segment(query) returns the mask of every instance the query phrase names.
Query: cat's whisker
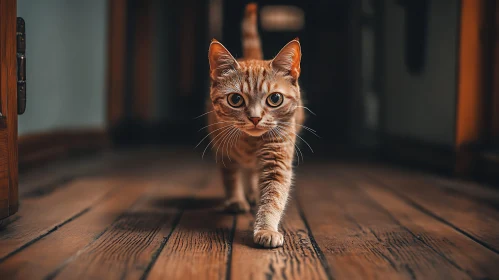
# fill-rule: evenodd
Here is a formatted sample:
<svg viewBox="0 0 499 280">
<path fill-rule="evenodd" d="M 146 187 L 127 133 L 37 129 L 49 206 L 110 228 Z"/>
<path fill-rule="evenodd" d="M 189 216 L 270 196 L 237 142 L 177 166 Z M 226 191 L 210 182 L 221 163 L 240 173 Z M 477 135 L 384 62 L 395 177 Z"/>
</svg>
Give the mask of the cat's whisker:
<svg viewBox="0 0 499 280">
<path fill-rule="evenodd" d="M 226 130 L 223 131 L 227 134 L 225 134 L 221 137 L 216 140 L 213 144 L 211 149 L 213 150 L 216 147 L 214 146 L 219 147 L 220 142 L 225 138 L 225 136 L 234 129 L 233 125 L 230 129 Z"/>
<path fill-rule="evenodd" d="M 285 142 L 283 138 L 278 135 L 275 127 L 270 130 L 272 134 L 276 136 L 276 141 L 278 137 L 279 138 L 280 138 L 282 142 Z"/>
<path fill-rule="evenodd" d="M 236 128 L 234 127 L 233 129 L 226 133 L 226 135 L 217 149 L 217 154 L 218 152 L 218 148 L 220 148 L 221 145 L 222 147 L 222 157 L 221 155 L 223 165 L 225 166 L 223 167 L 226 167 L 223 154 L 224 146 L 224 142 L 225 144 L 226 140 L 223 140 L 225 139 L 234 131 L 238 128 Z M 230 161 L 233 161 L 230 158 L 229 154 L 226 155 L 228 156 Z"/>
<path fill-rule="evenodd" d="M 230 147 L 231 152 L 234 145 L 234 141 L 239 134 L 240 132 L 240 130 L 236 128 L 236 130 L 229 140 L 228 144 L 227 145 L 227 151 L 229 155 L 229 149 Z M 230 160 L 230 157 L 229 158 Z"/>
<path fill-rule="evenodd" d="M 214 112 L 216 110 L 212 110 L 212 111 L 207 112 L 200 115 L 192 119 L 197 119 L 201 117 Z"/>
<path fill-rule="evenodd" d="M 303 128 L 307 131 L 311 133 L 315 136 L 319 138 L 321 138 L 318 134 L 313 131 L 310 130 L 306 128 Z M 295 125 L 294 124 L 290 124 L 280 123 L 283 125 L 289 128 L 291 128 Z"/>
<path fill-rule="evenodd" d="M 212 146 L 212 150 L 213 148 L 219 140 L 216 139 L 220 139 L 219 137 L 223 136 L 230 128 L 230 127 L 226 129 L 225 129 L 220 132 L 214 137 L 213 138 L 208 144 L 203 152 L 203 157 L 205 152 L 209 147 L 212 142 L 213 142 Z M 217 163 L 217 159 L 215 156 L 216 161 Z"/>
<path fill-rule="evenodd" d="M 321 138 L 316 132 L 316 131 L 308 127 L 303 125 L 290 123 L 286 122 L 279 122 L 279 124 L 287 125 L 288 127 L 296 125 L 300 125 L 301 126 L 306 130 L 314 135 L 319 138 Z"/>
<path fill-rule="evenodd" d="M 233 149 L 235 142 L 239 136 L 240 134 L 240 130 L 238 129 L 235 133 L 229 145 L 230 145 L 230 150 L 233 151 Z"/>
<path fill-rule="evenodd" d="M 226 147 L 227 156 L 228 156 L 230 162 L 232 162 L 232 160 L 230 156 L 230 150 L 229 152 L 230 143 L 232 138 L 235 134 L 237 131 L 235 130 L 233 131 L 232 131 L 227 140 L 225 144 L 224 143 L 224 147 Z"/>
<path fill-rule="evenodd" d="M 231 148 L 235 146 L 239 137 L 241 133 L 241 132 L 238 128 L 238 130 L 231 144 Z"/>
<path fill-rule="evenodd" d="M 312 152 L 313 154 L 314 152 L 312 148 L 307 141 L 300 136 L 294 132 L 290 130 L 291 134 L 292 133 L 299 138 L 309 147 Z"/>
<path fill-rule="evenodd" d="M 306 160 L 305 159 L 303 155 L 303 153 L 296 143 L 297 142 L 292 140 L 290 135 L 286 134 L 286 130 L 278 126 L 279 131 L 281 131 L 282 135 L 288 139 L 288 140 L 294 144 L 296 148 L 295 153 L 296 151 L 296 156 L 298 160 L 298 164 L 300 164 L 300 156 L 301 154 L 302 162 Z M 299 152 L 300 154 L 297 153 Z"/>
<path fill-rule="evenodd" d="M 299 166 L 300 160 L 300 156 L 301 154 L 302 159 L 302 163 L 304 161 L 304 157 L 302 152 L 300 148 L 298 146 L 290 137 L 290 136 L 285 134 L 284 130 L 278 126 L 276 128 L 279 134 L 286 138 L 289 141 L 293 143 L 296 148 L 295 152 L 297 156 L 297 163 Z M 300 154 L 298 154 L 299 151 Z"/>
<path fill-rule="evenodd" d="M 225 136 L 226 138 L 226 136 L 230 130 L 227 130 L 223 136 L 221 137 L 213 144 L 211 149 L 213 150 L 215 147 L 216 146 L 217 148 L 215 153 L 215 157 L 217 163 L 218 161 L 218 150 L 219 152 L 220 143 Z M 222 156 L 222 162 L 223 160 L 223 154 Z"/>
<path fill-rule="evenodd" d="M 276 144 L 277 138 L 275 138 L 274 132 L 272 128 L 271 130 L 269 130 L 271 138 L 271 140 L 274 144 L 275 142 Z"/>
<path fill-rule="evenodd" d="M 224 137 L 220 140 L 218 145 L 217 148 L 216 157 L 218 157 L 218 151 L 222 146 L 221 152 L 222 150 L 222 154 L 221 156 L 222 162 L 225 168 L 225 165 L 226 167 L 224 160 L 224 144 L 226 140 L 229 136 L 235 129 L 235 128 L 230 129 L 232 130 L 227 131 Z"/>
<path fill-rule="evenodd" d="M 278 136 L 275 130 L 273 129 L 275 129 L 274 127 L 271 131 L 274 139 L 274 135 L 275 137 L 275 141 L 278 142 L 279 141 Z M 283 140 L 282 138 L 281 141 Z"/>
<path fill-rule="evenodd" d="M 274 143 L 272 136 L 272 131 L 270 130 L 268 131 L 261 136 L 263 137 L 267 136 L 268 139 L 273 143 Z"/>
<path fill-rule="evenodd" d="M 278 123 L 282 123 L 286 124 L 297 125 L 310 130 L 310 131 L 317 132 L 317 131 L 311 128 L 301 124 L 288 122 L 278 121 Z"/>
<path fill-rule="evenodd" d="M 303 106 L 301 106 L 297 105 L 296 108 L 300 107 L 305 109 L 315 116 L 317 116 L 312 110 L 307 107 Z"/>
<path fill-rule="evenodd" d="M 217 162 L 218 157 L 218 153 L 220 146 L 221 143 L 234 128 L 235 127 L 232 127 L 224 131 L 224 135 L 214 142 L 212 146 L 212 150 L 217 146 L 215 157 Z M 222 159 L 223 157 L 223 149 L 222 151 Z"/>
<path fill-rule="evenodd" d="M 231 143 L 232 144 L 233 142 L 235 137 L 238 133 L 238 129 L 236 128 L 234 132 L 232 133 L 227 142 L 227 150 L 229 153 L 229 148 L 232 149 Z"/>
<path fill-rule="evenodd" d="M 280 138 L 281 142 L 281 143 L 285 143 L 286 141 L 279 135 L 275 129 L 275 127 L 270 130 L 273 136 L 272 135 L 273 139 L 275 135 L 275 141 L 278 142 Z M 278 145 L 280 151 L 282 152 L 282 145 Z"/>
<path fill-rule="evenodd" d="M 232 125 L 230 125 L 222 128 L 226 128 L 223 130 L 214 137 L 208 144 L 204 150 L 202 156 L 202 160 L 204 157 L 204 155 L 207 149 L 214 140 L 218 138 L 221 134 L 225 133 Z"/>
<path fill-rule="evenodd" d="M 226 137 L 222 141 L 221 145 L 222 149 L 222 161 L 223 159 L 223 151 L 225 147 L 230 139 L 232 135 L 232 134 L 236 132 L 237 128 L 233 128 L 230 132 L 228 132 Z M 231 160 L 230 155 L 228 149 L 227 150 L 227 156 L 232 163 L 232 158 Z"/>
<path fill-rule="evenodd" d="M 270 129 L 269 132 L 268 130 L 266 134 L 265 132 L 265 134 L 272 143 L 275 143 L 272 133 L 272 132 Z"/>
<path fill-rule="evenodd" d="M 238 129 L 234 127 L 230 132 L 228 132 L 226 137 L 223 138 L 226 140 L 222 140 L 222 159 L 223 157 L 224 147 L 228 145 L 227 144 L 232 136 L 237 130 Z M 232 159 L 230 158 L 229 149 L 227 146 L 227 156 L 232 163 Z"/>
<path fill-rule="evenodd" d="M 204 129 L 214 125 L 225 123 L 234 123 L 236 122 L 228 121 L 222 121 L 220 122 L 219 122 L 207 125 L 198 130 L 198 132 Z"/>
<path fill-rule="evenodd" d="M 232 126 L 232 124 L 230 125 L 228 125 L 217 129 L 212 131 L 212 132 L 209 133 L 202 139 L 201 140 L 195 147 L 194 149 L 198 147 L 203 141 L 213 133 L 222 129 L 225 128 Z"/>
<path fill-rule="evenodd" d="M 238 133 L 235 140 L 233 144 L 233 146 L 235 146 L 238 147 L 236 146 L 238 141 L 239 141 L 239 138 L 242 133 L 242 131 L 240 130 L 238 130 Z"/>
<path fill-rule="evenodd" d="M 289 140 L 293 142 L 293 143 L 296 148 L 297 152 L 295 151 L 297 155 L 298 162 L 298 166 L 300 164 L 300 160 L 299 158 L 301 154 L 301 162 L 304 162 L 304 156 L 302 151 L 299 147 L 298 144 L 295 143 L 297 142 L 292 140 L 290 135 L 285 134 L 286 138 L 287 136 Z M 298 153 L 299 151 L 299 155 Z"/>
</svg>

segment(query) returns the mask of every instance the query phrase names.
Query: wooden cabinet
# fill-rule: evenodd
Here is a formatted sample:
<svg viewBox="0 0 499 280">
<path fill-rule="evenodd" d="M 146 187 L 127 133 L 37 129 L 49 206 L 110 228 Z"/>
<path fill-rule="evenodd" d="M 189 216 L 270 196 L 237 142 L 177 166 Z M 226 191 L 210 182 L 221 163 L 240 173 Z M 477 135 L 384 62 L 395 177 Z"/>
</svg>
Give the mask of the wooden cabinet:
<svg viewBox="0 0 499 280">
<path fill-rule="evenodd" d="M 16 37 L 16 0 L 0 0 L 0 114 L 1 112 L 0 121 L 0 219 L 5 218 L 17 212 L 18 206 L 18 176 L 17 135 L 17 80 Z"/>
</svg>

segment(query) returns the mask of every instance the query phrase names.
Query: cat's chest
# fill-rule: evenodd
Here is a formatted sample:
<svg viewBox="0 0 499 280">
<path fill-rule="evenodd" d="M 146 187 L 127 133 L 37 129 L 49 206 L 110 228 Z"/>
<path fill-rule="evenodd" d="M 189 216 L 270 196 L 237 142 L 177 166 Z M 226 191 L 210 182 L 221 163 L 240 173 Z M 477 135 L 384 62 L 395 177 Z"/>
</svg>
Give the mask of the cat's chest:
<svg viewBox="0 0 499 280">
<path fill-rule="evenodd" d="M 260 141 L 249 138 L 244 139 L 240 139 L 234 146 L 231 152 L 231 156 L 241 165 L 245 167 L 252 167 L 256 166 L 257 160 L 257 154 L 259 149 L 261 145 Z"/>
</svg>

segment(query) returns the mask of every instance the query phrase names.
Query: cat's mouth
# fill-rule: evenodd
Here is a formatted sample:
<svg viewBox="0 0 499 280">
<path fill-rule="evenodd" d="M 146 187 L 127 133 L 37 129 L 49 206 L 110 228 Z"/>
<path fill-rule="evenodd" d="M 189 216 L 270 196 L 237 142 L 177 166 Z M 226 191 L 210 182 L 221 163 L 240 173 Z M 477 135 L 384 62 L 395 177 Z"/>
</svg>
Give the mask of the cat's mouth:
<svg viewBox="0 0 499 280">
<path fill-rule="evenodd" d="M 245 128 L 243 131 L 248 134 L 248 135 L 257 137 L 262 135 L 267 132 L 268 129 L 259 127 L 253 127 L 249 128 Z"/>
</svg>

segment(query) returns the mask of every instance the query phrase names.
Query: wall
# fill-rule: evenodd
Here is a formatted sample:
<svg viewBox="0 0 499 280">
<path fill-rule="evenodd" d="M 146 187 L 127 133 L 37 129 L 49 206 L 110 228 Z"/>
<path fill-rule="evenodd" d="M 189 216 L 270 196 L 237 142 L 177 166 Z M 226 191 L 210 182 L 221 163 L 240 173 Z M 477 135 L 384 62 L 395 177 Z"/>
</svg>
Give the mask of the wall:
<svg viewBox="0 0 499 280">
<path fill-rule="evenodd" d="M 19 117 L 19 135 L 58 129 L 83 127 L 87 128 L 92 127 L 103 128 L 105 124 L 106 37 L 107 27 L 107 1 L 101 0 L 87 0 L 83 1 L 73 0 L 18 0 L 18 16 L 25 18 L 26 26 L 27 46 L 26 50 L 27 62 L 27 108 L 25 114 Z"/>
<path fill-rule="evenodd" d="M 425 70 L 421 75 L 415 76 L 407 72 L 404 60 L 404 9 L 394 1 L 384 1 L 385 5 L 384 43 L 385 49 L 385 76 L 383 104 L 383 125 L 386 132 L 392 135 L 401 136 L 434 144 L 453 145 L 455 137 L 455 122 L 456 80 L 458 30 L 459 0 L 448 0 L 446 1 L 430 1 L 430 10 L 428 30 L 428 46 Z"/>
</svg>

